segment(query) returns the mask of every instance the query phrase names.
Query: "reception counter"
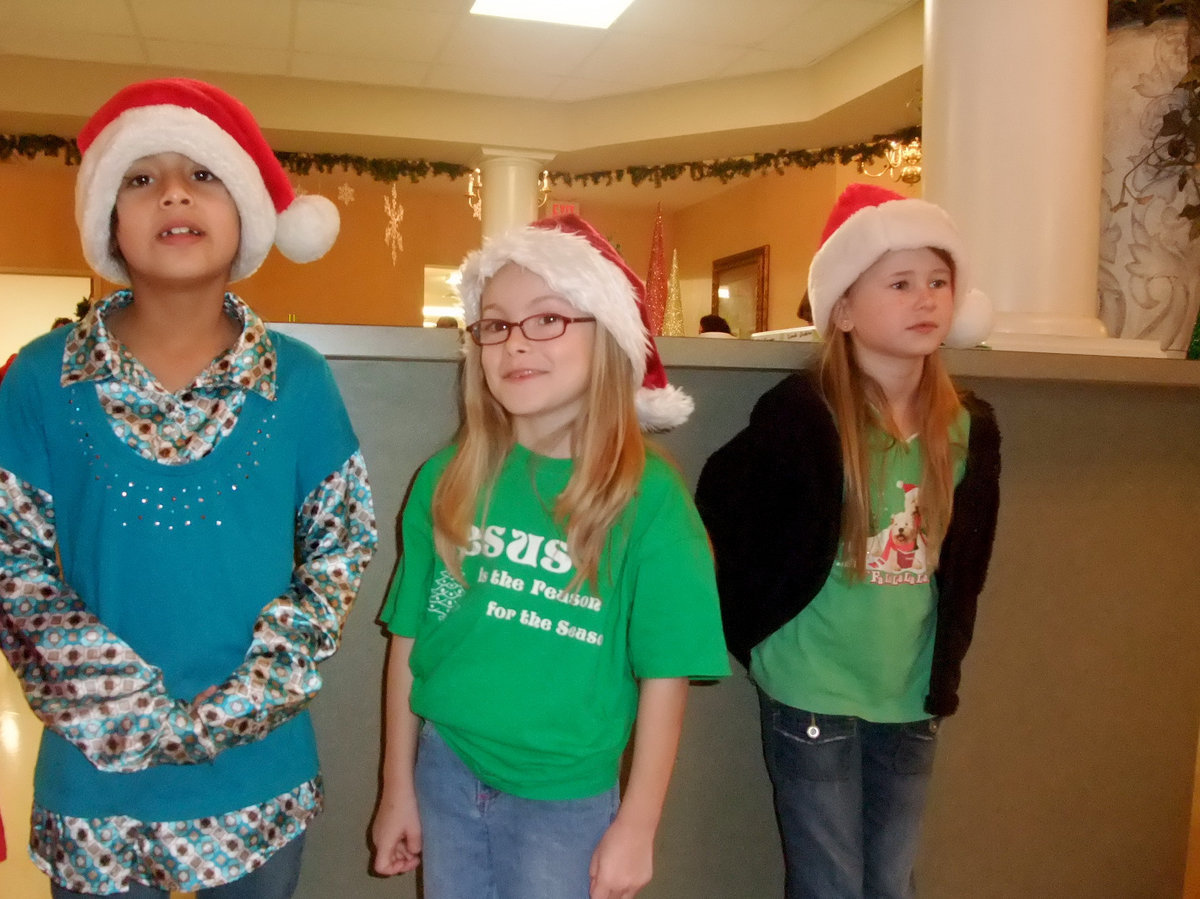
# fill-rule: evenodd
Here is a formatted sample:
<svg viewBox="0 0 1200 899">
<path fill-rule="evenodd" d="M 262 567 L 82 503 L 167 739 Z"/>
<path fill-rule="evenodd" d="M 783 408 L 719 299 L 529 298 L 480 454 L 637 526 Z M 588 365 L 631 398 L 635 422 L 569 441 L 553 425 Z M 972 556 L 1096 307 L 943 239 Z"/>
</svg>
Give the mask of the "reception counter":
<svg viewBox="0 0 1200 899">
<path fill-rule="evenodd" d="M 1200 528 L 1200 362 L 970 350 L 946 352 L 957 383 L 993 402 L 1003 435 L 1002 497 L 997 542 L 961 693 L 962 709 L 943 729 L 918 874 L 922 898 L 1179 896 L 1183 884 L 1200 716 L 1200 591 L 1196 576 Z M 457 331 L 302 325 L 273 326 L 312 343 L 330 359 L 364 449 L 374 487 L 382 540 L 339 653 L 323 667 L 327 687 L 314 705 L 328 791 L 327 812 L 312 829 L 299 896 L 417 897 L 412 875 L 387 881 L 370 877 L 367 835 L 377 785 L 384 637 L 375 618 L 396 560 L 394 521 L 415 467 L 450 439 L 456 426 Z M 659 836 L 655 876 L 644 899 L 768 899 L 782 895 L 782 865 L 760 753 L 754 690 L 735 663 L 735 676 L 720 684 L 693 686 L 678 766 Z M 694 396 L 697 410 L 689 424 L 659 439 L 693 483 L 706 457 L 742 427 L 753 401 L 784 374 L 815 359 L 814 344 L 666 338 L 659 345 L 672 381 Z"/>
</svg>

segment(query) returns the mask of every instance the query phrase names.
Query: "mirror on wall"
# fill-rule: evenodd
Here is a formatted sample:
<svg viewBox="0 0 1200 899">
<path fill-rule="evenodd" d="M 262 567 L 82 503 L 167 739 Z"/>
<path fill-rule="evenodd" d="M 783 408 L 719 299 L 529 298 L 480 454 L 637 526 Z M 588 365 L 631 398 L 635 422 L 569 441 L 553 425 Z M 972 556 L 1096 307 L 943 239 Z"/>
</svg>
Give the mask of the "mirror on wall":
<svg viewBox="0 0 1200 899">
<path fill-rule="evenodd" d="M 766 330 L 768 299 L 769 245 L 759 247 L 715 260 L 712 266 L 712 312 L 723 317 L 728 322 L 735 337 L 748 339 L 753 333 Z"/>
<path fill-rule="evenodd" d="M 424 293 L 422 315 L 424 327 L 463 327 L 465 323 L 463 319 L 464 312 L 458 288 L 461 279 L 458 266 L 448 266 L 426 265 L 424 269 Z"/>
</svg>

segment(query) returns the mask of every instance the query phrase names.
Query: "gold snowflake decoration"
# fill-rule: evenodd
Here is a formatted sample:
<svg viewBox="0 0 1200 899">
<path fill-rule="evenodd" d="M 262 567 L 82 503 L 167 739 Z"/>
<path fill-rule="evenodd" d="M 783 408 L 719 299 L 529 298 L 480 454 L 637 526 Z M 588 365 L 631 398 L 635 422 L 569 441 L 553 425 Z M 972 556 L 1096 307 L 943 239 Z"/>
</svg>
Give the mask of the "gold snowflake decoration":
<svg viewBox="0 0 1200 899">
<path fill-rule="evenodd" d="M 348 206 L 355 200 L 355 189 L 348 183 L 343 183 L 338 189 L 338 199 L 343 205 Z"/>
<path fill-rule="evenodd" d="M 403 206 L 398 202 L 396 185 L 394 182 L 391 187 L 391 197 L 384 197 L 384 207 L 388 220 L 388 224 L 384 236 L 385 244 L 390 248 L 392 263 L 396 265 L 398 253 L 403 251 L 403 240 L 399 224 L 403 221 L 404 213 Z"/>
</svg>

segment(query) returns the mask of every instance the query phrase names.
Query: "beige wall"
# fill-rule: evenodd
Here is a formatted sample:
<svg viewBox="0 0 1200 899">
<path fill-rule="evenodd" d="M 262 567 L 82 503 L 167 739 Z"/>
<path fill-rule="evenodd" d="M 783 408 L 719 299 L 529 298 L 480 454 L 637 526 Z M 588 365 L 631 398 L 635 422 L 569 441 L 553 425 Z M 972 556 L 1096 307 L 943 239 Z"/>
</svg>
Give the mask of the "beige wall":
<svg viewBox="0 0 1200 899">
<path fill-rule="evenodd" d="M 770 247 L 768 330 L 799 326 L 796 312 L 805 291 L 808 263 L 816 249 L 820 232 L 832 200 L 835 175 L 832 165 L 810 170 L 788 170 L 782 175 L 770 174 L 753 176 L 714 198 L 692 207 L 678 215 L 681 278 L 695 282 L 694 295 L 688 297 L 694 310 L 703 305 L 703 312 L 711 312 L 711 261 L 765 245 Z M 695 329 L 695 313 L 687 323 Z"/>
<path fill-rule="evenodd" d="M 1200 479 L 1197 391 L 1005 381 L 977 385 L 996 403 L 1005 437 L 1004 503 L 997 554 L 968 668 L 963 713 L 949 726 L 930 815 L 924 874 L 930 896 L 1176 896 L 1182 882 L 1200 706 L 1200 632 L 1191 559 Z M 355 202 L 342 208 L 344 235 L 330 258 L 304 267 L 273 259 L 243 288 L 267 318 L 281 320 L 291 311 L 302 321 L 346 320 L 350 309 L 365 323 L 417 322 L 421 269 L 426 262 L 453 263 L 478 241 L 478 229 L 458 191 L 442 194 L 399 183 L 405 250 L 394 268 L 383 242 L 385 186 L 355 176 L 323 175 L 301 181 L 303 187 L 335 197 L 342 182 L 355 186 Z M 762 889 L 716 896 L 772 896 L 775 860 L 753 734 L 753 710 L 742 682 L 698 693 L 659 884 L 646 897 L 687 895 L 694 871 L 723 884 L 757 884 Z M 766 243 L 772 245 L 771 327 L 790 327 L 812 251 L 834 195 L 854 172 L 830 169 L 750 178 L 704 203 L 665 218 L 667 253 L 677 246 L 684 278 L 706 284 L 713 258 Z M 331 785 L 330 809 L 306 876 L 309 883 L 362 881 L 362 896 L 396 889 L 364 877 L 362 835 L 373 792 L 374 728 L 376 665 L 382 649 L 370 620 L 391 564 L 386 552 L 370 573 L 357 633 L 331 665 L 331 692 L 319 704 L 327 721 L 325 750 Z M 453 430 L 452 363 L 338 363 L 380 496 L 380 520 L 390 520 L 413 468 Z M 71 212 L 74 171 L 56 160 L 0 162 L 0 269 L 85 274 Z M 696 418 L 671 444 L 689 473 L 742 422 L 751 402 L 778 373 L 686 370 L 677 373 L 699 400 Z M 653 220 L 654 189 L 645 187 L 648 203 L 633 209 L 581 190 L 582 213 L 622 247 L 636 271 L 645 272 Z"/>
<path fill-rule="evenodd" d="M 961 691 L 962 709 L 943 728 L 919 869 L 920 894 L 927 899 L 1120 899 L 1179 896 L 1183 884 L 1200 702 L 1200 606 L 1195 601 L 1195 514 L 1200 503 L 1200 393 L 1197 389 L 975 377 L 961 381 L 995 404 L 1004 442 L 1000 521 L 995 552 Z M 392 525 L 413 469 L 453 431 L 454 363 L 341 360 L 333 363 L 371 469 L 382 533 L 380 555 L 370 568 L 342 650 L 324 667 L 328 685 L 314 707 L 330 800 L 309 844 L 299 896 L 415 897 L 412 878 L 382 881 L 367 876 L 366 824 L 375 796 L 379 687 L 385 641 L 374 621 L 395 559 Z M 658 843 L 655 878 L 644 899 L 767 899 L 781 895 L 781 865 L 759 745 L 753 688 L 742 675 L 715 686 L 693 687 L 677 770 Z M 698 401 L 693 419 L 663 440 L 691 480 L 706 457 L 743 425 L 753 400 L 785 373 L 781 370 L 670 368 L 670 377 Z"/>
<path fill-rule="evenodd" d="M 336 171 L 292 178 L 298 189 L 327 196 L 338 205 L 343 227 L 334 248 L 318 262 L 297 266 L 273 251 L 257 273 L 234 288 L 271 321 L 419 326 L 424 265 L 456 265 L 480 241 L 480 229 L 462 195 L 466 186 L 438 178 L 424 183 L 396 182 L 394 194 L 404 213 L 399 225 L 404 247 L 394 262 L 384 238 L 393 186 L 348 172 Z M 760 245 L 770 245 L 768 329 L 788 328 L 800 324 L 795 313 L 805 289 L 808 266 L 833 199 L 846 182 L 862 179 L 851 167 L 825 166 L 811 170 L 796 169 L 735 179 L 715 196 L 677 211 L 663 213 L 666 265 L 677 250 L 685 313 L 685 334 L 697 334 L 699 316 L 710 311 L 712 261 Z M 0 271 L 90 274 L 81 254 L 73 216 L 75 169 L 54 158 L 0 162 Z M 554 197 L 578 202 L 582 214 L 618 247 L 636 273 L 647 274 L 656 210 L 671 185 L 660 190 L 643 184 L 634 199 L 613 196 L 602 186 L 558 188 Z M 97 279 L 98 296 L 113 287 Z M 343 189 L 353 190 L 352 201 L 338 199 Z"/>
<path fill-rule="evenodd" d="M 321 261 L 296 266 L 273 251 L 257 273 L 234 286 L 267 320 L 350 324 L 419 326 L 424 265 L 457 265 L 480 241 L 480 228 L 462 196 L 466 184 L 452 186 L 445 178 L 418 185 L 397 181 L 395 195 L 404 213 L 399 227 L 404 246 L 394 263 L 384 237 L 389 220 L 384 204 L 392 198 L 392 186 L 347 171 L 292 177 L 298 189 L 323 195 L 338 203 L 342 229 L 332 250 Z M 35 160 L 14 159 L 0 164 L 0 272 L 91 274 L 81 254 L 72 208 L 76 169 L 57 159 L 39 158 Z M 645 201 L 639 205 L 606 201 L 601 187 L 575 191 L 582 213 L 620 249 L 633 269 L 644 276 L 648 268 L 656 200 L 653 187 L 645 187 Z M 664 233 L 670 247 L 673 231 L 670 216 L 664 216 Z M 339 188 L 353 189 L 353 201 L 339 201 Z M 101 296 L 114 286 L 97 279 L 97 292 Z"/>
<path fill-rule="evenodd" d="M 15 158 L 0 163 L 0 270 L 33 274 L 92 275 L 81 254 L 73 213 L 75 175 L 77 168 L 66 166 L 61 159 L 39 157 L 33 160 Z"/>
<path fill-rule="evenodd" d="M 404 248 L 394 264 L 383 236 L 388 224 L 384 201 L 391 198 L 391 186 L 351 173 L 337 172 L 292 178 L 298 189 L 327 196 L 338 205 L 343 225 L 336 245 L 321 261 L 295 266 L 273 251 L 257 274 L 235 286 L 267 320 L 286 321 L 291 314 L 300 322 L 399 325 L 420 325 L 424 264 L 456 264 L 479 240 L 479 226 L 458 194 L 439 193 L 404 182 L 396 183 L 396 196 L 405 213 L 400 225 Z M 73 216 L 75 169 L 56 158 L 18 159 L 0 163 L 0 271 L 90 274 L 81 252 Z M 353 188 L 353 201 L 347 204 L 337 200 L 342 185 Z M 102 295 L 114 286 L 97 280 L 97 294 Z"/>
<path fill-rule="evenodd" d="M 698 316 L 711 311 L 711 261 L 765 245 L 770 247 L 768 330 L 792 328 L 802 324 L 796 313 L 807 288 L 808 269 L 834 199 L 850 182 L 871 181 L 907 196 L 920 196 L 920 185 L 910 186 L 883 179 L 873 179 L 858 173 L 856 167 L 829 165 L 807 170 L 788 168 L 781 174 L 770 173 L 732 181 L 729 190 L 681 211 L 675 218 L 688 333 L 696 333 Z"/>
<path fill-rule="evenodd" d="M 391 201 L 393 185 L 377 182 L 367 176 L 339 173 L 294 178 L 298 186 L 312 193 L 320 193 L 337 202 L 343 225 L 337 241 L 325 258 L 299 266 L 273 251 L 257 274 L 236 286 L 266 319 L 285 322 L 291 314 L 299 322 L 420 326 L 425 265 L 456 265 L 479 241 L 479 223 L 473 219 L 464 199 L 419 189 L 407 182 L 396 182 L 396 199 L 404 211 L 399 226 L 404 248 L 393 259 L 384 238 L 389 222 L 384 203 Z M 355 190 L 353 203 L 338 202 L 338 189 L 345 184 Z"/>
</svg>

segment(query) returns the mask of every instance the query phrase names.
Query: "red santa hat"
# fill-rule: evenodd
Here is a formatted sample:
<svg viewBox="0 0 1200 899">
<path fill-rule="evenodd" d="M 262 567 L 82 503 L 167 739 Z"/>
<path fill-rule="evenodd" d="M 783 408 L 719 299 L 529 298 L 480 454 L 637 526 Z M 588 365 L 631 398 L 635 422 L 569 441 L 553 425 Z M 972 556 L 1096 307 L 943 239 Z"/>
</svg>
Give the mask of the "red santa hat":
<svg viewBox="0 0 1200 899">
<path fill-rule="evenodd" d="M 945 250 L 954 261 L 954 316 L 944 344 L 951 347 L 970 347 L 978 344 L 991 333 L 994 318 L 990 299 L 978 289 L 969 289 L 969 271 L 965 245 L 951 218 L 942 208 L 924 200 L 904 197 L 899 193 L 871 184 L 855 183 L 848 186 L 836 202 L 827 222 L 809 271 L 808 294 L 817 331 L 821 336 L 827 335 L 832 308 L 864 271 L 887 252 L 930 247 Z"/>
<path fill-rule="evenodd" d="M 297 196 L 249 110 L 235 98 L 208 83 L 182 78 L 168 78 L 135 83 L 119 91 L 92 116 L 76 139 L 83 156 L 76 184 L 76 217 L 86 260 L 99 274 L 116 283 L 130 283 L 124 263 L 114 254 L 111 239 L 111 218 L 119 185 L 126 170 L 136 159 L 163 152 L 177 152 L 210 169 L 225 184 L 238 209 L 241 230 L 239 248 L 232 267 L 231 281 L 247 277 L 259 268 L 273 244 L 290 260 L 307 263 L 323 256 L 333 244 L 339 229 L 339 215 L 333 203 L 320 195 Z"/>
<path fill-rule="evenodd" d="M 695 407 L 692 398 L 678 388 L 670 385 L 648 326 L 644 284 L 614 249 L 591 225 L 576 215 L 568 214 L 544 219 L 485 240 L 483 248 L 468 255 L 463 265 L 460 289 L 467 323 L 480 319 L 481 295 L 487 281 L 507 263 L 514 263 L 543 279 L 549 287 L 583 312 L 594 316 L 631 360 L 636 388 L 636 405 L 642 428 L 653 431 L 668 430 L 685 422 Z"/>
</svg>

